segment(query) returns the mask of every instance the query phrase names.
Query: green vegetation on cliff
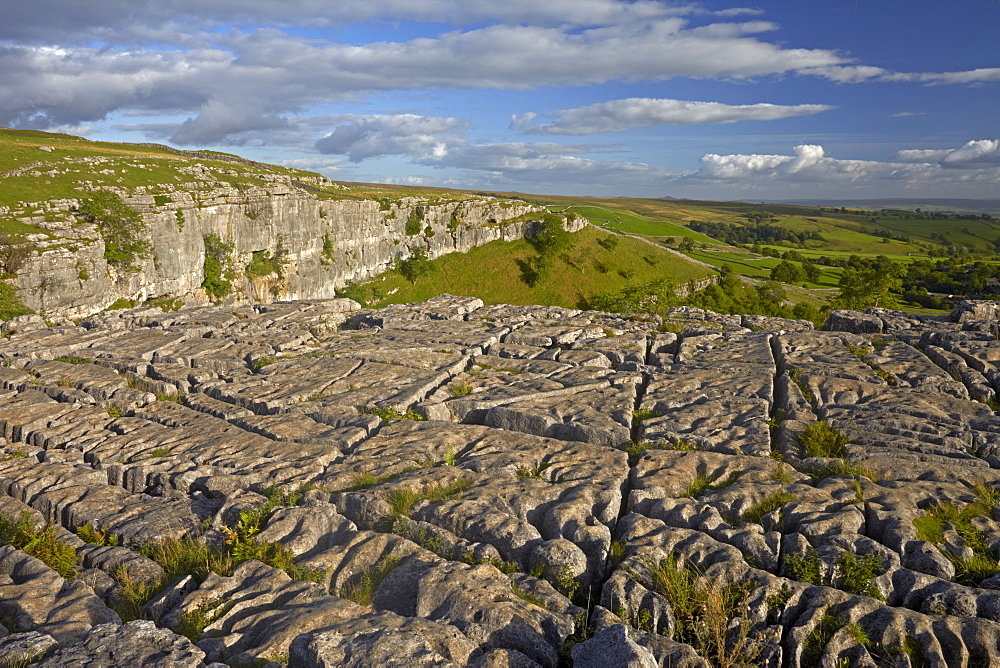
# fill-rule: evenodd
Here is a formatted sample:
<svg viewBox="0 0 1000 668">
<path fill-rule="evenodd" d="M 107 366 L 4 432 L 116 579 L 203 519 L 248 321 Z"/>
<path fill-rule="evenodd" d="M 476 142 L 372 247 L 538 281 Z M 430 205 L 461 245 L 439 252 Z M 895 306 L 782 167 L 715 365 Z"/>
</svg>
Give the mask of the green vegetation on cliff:
<svg viewBox="0 0 1000 668">
<path fill-rule="evenodd" d="M 231 273 L 229 265 L 233 249 L 233 245 L 224 241 L 217 235 L 213 233 L 204 237 L 205 256 L 203 268 L 204 278 L 202 285 L 209 297 L 214 300 L 218 300 L 227 296 L 232 292 Z"/>
<path fill-rule="evenodd" d="M 146 239 L 149 233 L 148 227 L 139 213 L 127 205 L 116 193 L 109 191 L 99 191 L 81 202 L 79 209 L 80 216 L 96 225 L 104 241 L 105 247 L 104 256 L 108 262 L 120 270 L 129 271 L 137 271 L 140 260 L 147 258 L 151 252 L 151 245 Z"/>
<path fill-rule="evenodd" d="M 18 296 L 16 288 L 5 281 L 0 280 L 0 319 L 5 321 L 15 317 L 32 313 L 34 312 L 24 304 Z"/>
<path fill-rule="evenodd" d="M 245 275 L 249 278 L 254 278 L 274 275 L 280 278 L 284 278 L 284 266 L 287 260 L 288 251 L 284 246 L 283 240 L 280 237 L 274 250 L 270 252 L 265 250 L 253 252 L 251 259 L 245 269 Z"/>
</svg>

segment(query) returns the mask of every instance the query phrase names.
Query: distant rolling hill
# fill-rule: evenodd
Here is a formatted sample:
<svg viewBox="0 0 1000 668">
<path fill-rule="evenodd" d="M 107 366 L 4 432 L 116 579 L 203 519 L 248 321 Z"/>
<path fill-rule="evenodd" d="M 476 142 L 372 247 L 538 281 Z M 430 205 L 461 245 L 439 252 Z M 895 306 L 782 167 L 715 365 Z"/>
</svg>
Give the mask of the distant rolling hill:
<svg viewBox="0 0 1000 668">
<path fill-rule="evenodd" d="M 827 200 L 772 200 L 773 203 L 809 206 L 860 208 L 873 210 L 886 209 L 897 209 L 914 210 L 918 208 L 923 210 L 961 212 L 991 213 L 1000 213 L 1000 199 L 965 199 L 959 198 L 929 199 L 907 198 L 889 198 L 885 199 Z"/>
</svg>

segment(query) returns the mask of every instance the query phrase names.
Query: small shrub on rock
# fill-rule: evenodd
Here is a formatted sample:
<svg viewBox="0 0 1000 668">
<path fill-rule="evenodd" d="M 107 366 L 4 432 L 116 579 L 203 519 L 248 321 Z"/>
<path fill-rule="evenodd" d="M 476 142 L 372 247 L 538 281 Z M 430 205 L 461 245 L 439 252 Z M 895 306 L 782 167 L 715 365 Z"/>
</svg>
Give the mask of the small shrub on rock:
<svg viewBox="0 0 1000 668">
<path fill-rule="evenodd" d="M 809 548 L 805 555 L 793 554 L 786 555 L 783 560 L 784 570 L 784 575 L 789 578 L 800 582 L 804 582 L 816 585 L 822 585 L 821 570 L 821 561 L 818 554 L 815 549 Z"/>
<path fill-rule="evenodd" d="M 885 598 L 875 583 L 875 578 L 883 572 L 882 560 L 877 553 L 871 553 L 858 557 L 852 553 L 844 551 L 837 559 L 837 564 L 841 578 L 840 589 L 852 593 L 871 597 L 884 602 Z"/>
<path fill-rule="evenodd" d="M 807 457 L 820 457 L 839 458 L 847 456 L 845 447 L 849 440 L 847 436 L 838 430 L 832 427 L 825 421 L 818 421 L 808 426 L 803 432 L 797 434 L 797 439 Z"/>
<path fill-rule="evenodd" d="M 224 242 L 217 234 L 212 233 L 204 237 L 205 257 L 203 267 L 203 281 L 202 285 L 210 299 L 217 300 L 224 298 L 232 292 L 231 272 L 227 269 L 234 249 L 233 244 Z"/>
</svg>

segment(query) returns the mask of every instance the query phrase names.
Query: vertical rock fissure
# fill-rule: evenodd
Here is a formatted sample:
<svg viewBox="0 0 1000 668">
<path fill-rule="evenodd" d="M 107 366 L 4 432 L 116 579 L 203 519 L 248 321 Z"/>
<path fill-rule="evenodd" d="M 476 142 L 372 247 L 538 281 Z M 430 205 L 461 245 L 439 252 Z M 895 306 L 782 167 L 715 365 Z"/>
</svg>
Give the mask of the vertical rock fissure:
<svg viewBox="0 0 1000 668">
<path fill-rule="evenodd" d="M 588 593 L 587 608 L 587 615 L 588 623 L 595 607 L 601 599 L 601 595 L 605 584 L 611 575 L 613 558 L 612 552 L 610 550 L 604 562 L 604 572 L 595 578 Z M 621 486 L 622 495 L 617 517 L 611 529 L 612 542 L 613 544 L 618 532 L 618 527 L 622 520 L 629 513 L 629 498 L 634 485 L 634 471 L 635 465 L 630 464 L 628 474 Z M 636 386 L 635 402 L 632 410 L 639 410 L 651 378 L 650 373 L 642 372 L 642 382 Z M 641 422 L 634 419 L 631 428 L 631 436 L 633 444 L 638 444 L 641 427 Z M 652 342 L 649 338 L 647 345 L 647 360 Z"/>
<path fill-rule="evenodd" d="M 780 420 L 786 408 L 788 401 L 787 394 L 784 390 L 784 386 L 780 381 L 781 376 L 785 373 L 785 364 L 780 348 L 780 337 L 769 337 L 769 347 L 774 365 L 773 384 L 773 394 L 768 416 L 770 421 L 769 434 L 772 452 L 778 451 L 779 444 Z"/>
<path fill-rule="evenodd" d="M 788 397 L 785 391 L 786 384 L 780 382 L 781 375 L 788 373 L 781 348 L 781 341 L 779 336 L 770 336 L 769 341 L 769 347 L 774 366 L 773 383 L 773 394 L 769 414 L 769 435 L 772 453 L 780 451 L 780 443 L 781 419 L 788 406 Z M 780 575 L 782 569 L 784 541 L 780 539 L 777 543 L 776 562 L 777 566 L 775 575 Z M 788 647 L 788 641 L 790 633 L 794 625 L 790 624 L 783 624 L 779 643 L 784 647 Z M 782 667 L 793 666 L 793 658 L 790 652 L 782 652 Z"/>
</svg>

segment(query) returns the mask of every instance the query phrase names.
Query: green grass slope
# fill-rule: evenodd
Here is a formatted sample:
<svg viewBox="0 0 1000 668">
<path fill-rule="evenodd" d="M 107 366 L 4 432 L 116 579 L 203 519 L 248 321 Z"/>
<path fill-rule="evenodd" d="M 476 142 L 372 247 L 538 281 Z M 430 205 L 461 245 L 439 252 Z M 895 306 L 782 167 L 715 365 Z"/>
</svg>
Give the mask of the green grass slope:
<svg viewBox="0 0 1000 668">
<path fill-rule="evenodd" d="M 442 293 L 477 296 L 488 304 L 502 303 L 555 305 L 576 308 L 585 305 L 588 299 L 600 293 L 618 291 L 629 285 L 645 283 L 665 277 L 678 285 L 710 276 L 714 271 L 680 258 L 666 250 L 636 239 L 615 236 L 590 226 L 572 235 L 572 247 L 554 260 L 547 279 L 532 287 L 525 279 L 524 264 L 537 254 L 527 241 L 506 242 L 496 241 L 460 254 L 450 254 L 430 262 L 430 271 L 412 284 L 396 272 L 388 272 L 364 284 L 353 296 L 363 296 L 370 306 L 421 301 Z"/>
</svg>

